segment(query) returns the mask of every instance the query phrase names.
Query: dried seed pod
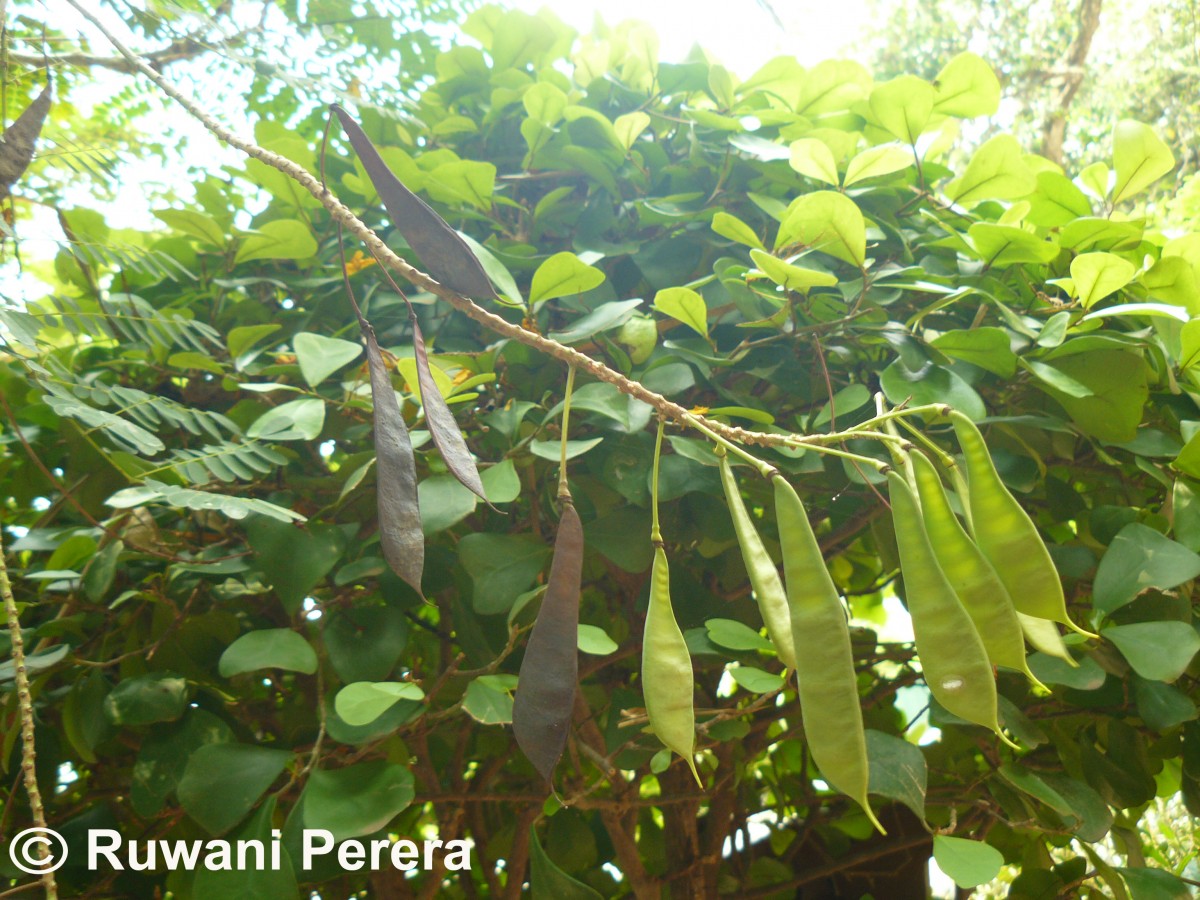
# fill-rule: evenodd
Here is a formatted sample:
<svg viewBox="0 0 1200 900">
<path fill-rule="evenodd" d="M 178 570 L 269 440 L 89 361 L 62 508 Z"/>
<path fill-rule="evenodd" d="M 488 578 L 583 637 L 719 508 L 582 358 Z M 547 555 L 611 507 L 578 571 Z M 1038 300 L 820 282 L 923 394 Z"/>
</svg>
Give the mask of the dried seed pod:
<svg viewBox="0 0 1200 900">
<path fill-rule="evenodd" d="M 0 199 L 7 197 L 11 188 L 18 180 L 33 159 L 36 142 L 51 104 L 52 85 L 48 84 L 40 94 L 0 136 Z"/>
<path fill-rule="evenodd" d="M 562 498 L 562 510 L 546 592 L 520 668 L 512 721 L 515 737 L 524 754 L 549 783 L 564 749 L 573 711 L 578 673 L 578 620 L 584 539 L 580 519 L 568 495 Z"/>
<path fill-rule="evenodd" d="M 366 348 L 374 410 L 374 440 L 376 452 L 377 501 L 380 538 L 384 557 L 394 572 L 423 596 L 421 586 L 424 558 L 424 538 L 419 506 L 415 460 L 410 438 L 381 352 L 373 332 L 365 330 Z"/>
<path fill-rule="evenodd" d="M 428 205 L 400 182 L 387 166 L 363 130 L 344 108 L 335 104 L 330 108 L 338 117 L 394 225 L 419 257 L 424 267 L 438 282 L 467 297 L 490 298 L 495 296 L 495 290 L 478 259 L 458 234 Z"/>
</svg>

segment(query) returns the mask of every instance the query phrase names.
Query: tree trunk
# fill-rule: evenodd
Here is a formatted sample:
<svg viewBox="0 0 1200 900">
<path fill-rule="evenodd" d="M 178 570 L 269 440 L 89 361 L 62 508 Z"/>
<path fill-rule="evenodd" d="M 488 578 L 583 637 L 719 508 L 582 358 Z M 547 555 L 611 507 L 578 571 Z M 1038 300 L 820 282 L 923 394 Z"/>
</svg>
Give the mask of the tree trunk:
<svg viewBox="0 0 1200 900">
<path fill-rule="evenodd" d="M 1099 26 L 1102 0 L 1081 0 L 1078 12 L 1079 30 L 1068 52 L 1063 80 L 1055 107 L 1048 117 L 1043 129 L 1042 155 L 1058 164 L 1063 165 L 1063 151 L 1068 111 L 1086 75 L 1085 64 L 1093 38 Z"/>
</svg>

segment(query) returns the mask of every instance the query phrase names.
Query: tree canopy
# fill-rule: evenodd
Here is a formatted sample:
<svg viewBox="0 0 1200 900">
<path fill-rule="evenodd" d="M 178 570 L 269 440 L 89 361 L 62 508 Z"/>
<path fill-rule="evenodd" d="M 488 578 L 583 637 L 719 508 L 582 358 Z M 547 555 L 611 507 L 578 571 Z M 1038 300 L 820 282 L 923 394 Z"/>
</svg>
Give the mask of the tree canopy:
<svg viewBox="0 0 1200 900">
<path fill-rule="evenodd" d="M 5 839 L 40 820 L 62 833 L 73 852 L 53 878 L 63 896 L 478 897 L 923 896 L 930 856 L 960 886 L 1024 897 L 1186 898 L 1199 877 L 1185 819 L 1200 812 L 1200 691 L 1193 586 L 1200 571 L 1200 234 L 1166 237 L 1146 219 L 1146 197 L 1173 178 L 1178 160 L 1154 127 L 1114 116 L 1103 162 L 1067 171 L 1002 132 L 957 155 L 959 125 L 996 113 L 1002 87 L 988 61 L 960 52 L 925 72 L 877 80 L 858 62 L 773 59 L 744 81 L 702 53 L 663 63 L 652 31 L 630 22 L 576 35 L 552 14 L 423 4 L 419 18 L 384 3 L 258 6 L 238 1 L 125 12 L 120 39 L 153 64 L 148 70 L 106 44 L 63 53 L 34 5 L 11 5 L 4 76 L 7 125 L 54 78 L 37 154 L 6 200 L 0 464 L 8 632 L 0 636 Z M 176 131 L 146 110 L 193 117 L 164 87 L 212 118 L 249 121 L 253 136 L 223 135 L 240 153 L 150 200 L 155 227 L 110 227 L 113 206 L 148 202 L 109 179 L 106 152 L 177 158 Z M 112 828 L 132 839 L 281 838 L 286 865 L 271 871 L 87 871 L 83 834 Z M 416 872 L 302 865 L 302 829 L 326 829 L 339 840 L 469 840 L 469 868 L 444 847 Z M 463 290 L 478 267 L 496 289 L 467 299 L 423 272 Z M 141 129 L 95 149 L 106 116 Z M 25 234 L 49 221 L 62 230 L 50 254 Z M 0 873 L 14 888 L 31 881 L 0 854 Z M 408 192 L 399 196 L 372 160 L 370 146 Z M 326 135 L 327 101 L 346 107 Z M 246 91 L 215 97 L 219 78 Z"/>
</svg>

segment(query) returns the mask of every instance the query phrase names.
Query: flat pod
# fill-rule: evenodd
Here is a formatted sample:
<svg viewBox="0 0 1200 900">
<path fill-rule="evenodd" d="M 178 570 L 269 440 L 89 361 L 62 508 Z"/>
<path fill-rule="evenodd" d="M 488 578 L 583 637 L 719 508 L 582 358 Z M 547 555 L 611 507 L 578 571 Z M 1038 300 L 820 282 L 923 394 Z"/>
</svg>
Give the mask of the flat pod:
<svg viewBox="0 0 1200 900">
<path fill-rule="evenodd" d="M 745 507 L 727 455 L 721 455 L 720 460 L 720 474 L 726 498 L 747 572 L 762 616 L 780 659 L 790 669 L 796 669 L 796 657 L 786 594 L 774 562 L 769 555 Z"/>
<path fill-rule="evenodd" d="M 1016 610 L 1027 615 L 1059 622 L 1088 637 L 1096 637 L 1073 623 L 1067 612 L 1060 577 L 1033 521 L 1001 481 L 979 430 L 969 418 L 958 412 L 952 412 L 951 419 L 966 463 L 968 488 L 967 493 L 975 540 L 998 574 L 1013 600 Z"/>
<path fill-rule="evenodd" d="M 869 768 L 861 709 L 847 619 L 836 588 L 828 572 L 801 500 L 782 475 L 773 478 L 793 641 L 796 649 L 796 671 L 805 736 L 811 753 L 826 782 L 858 803 L 880 833 L 886 833 L 871 809 L 868 798 Z"/>
<path fill-rule="evenodd" d="M 428 205 L 400 182 L 387 166 L 361 127 L 341 106 L 334 104 L 330 108 L 338 117 L 396 229 L 401 233 L 429 273 L 441 284 L 466 297 L 489 298 L 496 296 L 493 287 L 478 259 L 459 235 Z"/>
<path fill-rule="evenodd" d="M 424 557 L 424 539 L 418 499 L 415 459 L 409 435 L 385 364 L 374 334 L 368 329 L 365 333 L 366 350 L 374 410 L 374 440 L 376 452 L 376 472 L 378 515 L 381 546 L 386 560 L 395 573 L 423 596 L 421 585 Z"/>
<path fill-rule="evenodd" d="M 430 365 L 422 333 L 414 314 L 411 319 L 416 367 L 426 421 L 435 444 L 447 467 L 458 481 L 486 502 L 488 501 L 478 470 L 455 419 L 439 390 L 430 370 Z"/>
<path fill-rule="evenodd" d="M 40 94 L 0 136 L 0 199 L 8 196 L 11 186 L 15 184 L 33 159 L 36 142 L 51 104 L 52 88 L 48 83 Z"/>
<path fill-rule="evenodd" d="M 952 510 L 940 478 L 932 463 L 922 453 L 913 453 L 910 458 L 919 497 L 923 521 L 937 560 L 964 607 L 974 622 L 992 664 L 1021 671 L 1035 684 L 1044 687 L 1029 670 L 1022 631 L 1012 600 L 995 570 L 967 533 Z"/>
<path fill-rule="evenodd" d="M 580 519 L 570 499 L 565 498 L 563 504 L 547 588 L 536 622 L 530 636 L 520 670 L 513 710 L 513 728 L 518 745 L 547 782 L 551 782 L 554 770 L 564 750 L 573 711 L 578 675 L 578 622 L 584 538 Z"/>
<path fill-rule="evenodd" d="M 658 545 L 655 550 L 651 582 L 651 589 L 644 630 L 641 677 L 643 693 L 650 726 L 663 744 L 687 762 L 698 784 L 702 784 L 694 763 L 695 726 L 693 701 L 694 677 L 689 650 L 673 613 L 669 589 L 669 567 L 664 549 Z"/>
<path fill-rule="evenodd" d="M 916 646 L 925 679 L 933 695 L 943 707 L 960 718 L 990 729 L 1007 742 L 998 725 L 997 694 L 992 671 L 984 646 L 972 620 L 963 607 L 937 561 L 926 532 L 915 496 L 904 477 L 893 470 L 888 473 L 889 493 L 907 603 L 912 620 Z"/>
</svg>

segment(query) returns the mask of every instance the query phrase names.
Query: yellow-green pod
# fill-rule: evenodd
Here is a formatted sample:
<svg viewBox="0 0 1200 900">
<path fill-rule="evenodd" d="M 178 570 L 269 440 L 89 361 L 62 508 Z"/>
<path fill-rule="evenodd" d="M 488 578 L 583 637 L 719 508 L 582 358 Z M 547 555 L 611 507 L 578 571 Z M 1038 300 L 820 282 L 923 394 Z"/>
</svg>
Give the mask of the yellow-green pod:
<svg viewBox="0 0 1200 900">
<path fill-rule="evenodd" d="M 767 552 L 744 504 L 727 455 L 721 453 L 719 466 L 722 483 L 743 558 L 760 612 L 781 661 L 790 669 L 796 669 L 796 662 L 787 596 L 775 564 Z"/>
<path fill-rule="evenodd" d="M 664 549 L 657 545 L 654 556 L 649 602 L 644 629 L 641 678 L 649 724 L 661 742 L 686 761 L 698 783 L 702 786 L 694 761 L 695 727 L 693 702 L 694 678 L 689 650 L 673 613 L 669 588 L 669 567 Z"/>
<path fill-rule="evenodd" d="M 992 730 L 1007 743 L 1016 747 L 999 729 L 997 695 L 992 669 L 982 641 L 975 626 L 940 567 L 929 540 L 915 495 L 902 475 L 893 470 L 888 473 L 889 493 L 907 603 L 913 626 L 916 646 L 926 683 L 939 703 L 955 716 Z"/>
<path fill-rule="evenodd" d="M 967 496 L 975 540 L 1002 580 L 1014 603 L 1016 610 L 1030 616 L 1059 622 L 1088 637 L 1098 637 L 1078 626 L 1068 616 L 1060 577 L 1033 521 L 1001 481 L 981 434 L 973 422 L 962 413 L 954 411 L 951 418 L 967 467 Z"/>
<path fill-rule="evenodd" d="M 1054 622 L 1017 612 L 1017 616 L 1024 635 L 1029 644 L 1043 653 L 1063 660 L 1073 667 L 1078 667 L 1079 663 L 1075 660 L 1068 650 Z"/>
<path fill-rule="evenodd" d="M 796 653 L 796 670 L 804 733 L 814 760 L 826 782 L 858 803 L 881 834 L 886 832 L 872 811 L 868 797 L 869 768 L 860 703 L 847 620 L 836 588 L 829 574 L 802 503 L 791 485 L 780 475 L 773 476 L 777 517 L 784 562 L 791 631 Z"/>
<path fill-rule="evenodd" d="M 992 664 L 1022 671 L 1036 685 L 1045 688 L 1028 668 L 1022 631 L 1012 600 L 995 570 L 969 536 L 952 510 L 940 478 L 931 462 L 922 453 L 913 453 L 910 458 L 918 493 L 924 525 L 937 560 L 959 599 L 974 622 Z"/>
</svg>

